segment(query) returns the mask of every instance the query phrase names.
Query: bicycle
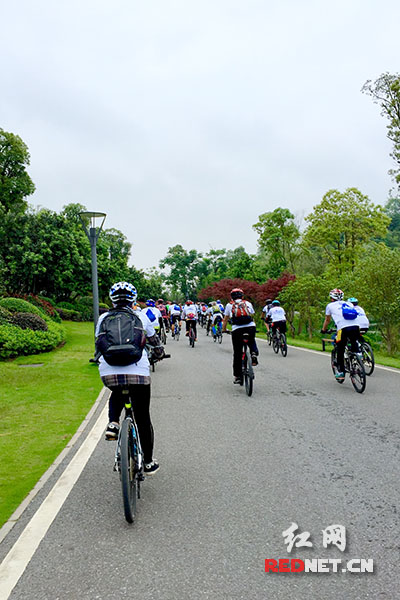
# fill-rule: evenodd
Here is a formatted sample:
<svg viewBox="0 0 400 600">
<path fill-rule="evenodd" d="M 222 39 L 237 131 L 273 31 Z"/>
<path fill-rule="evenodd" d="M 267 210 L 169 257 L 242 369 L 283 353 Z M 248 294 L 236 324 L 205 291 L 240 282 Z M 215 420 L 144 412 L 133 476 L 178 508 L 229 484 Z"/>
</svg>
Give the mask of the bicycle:
<svg viewBox="0 0 400 600">
<path fill-rule="evenodd" d="M 140 499 L 140 486 L 144 478 L 143 465 L 144 467 L 143 453 L 140 442 L 139 434 L 132 407 L 132 399 L 130 396 L 129 386 L 122 386 L 122 393 L 125 398 L 125 416 L 122 422 L 118 437 L 115 454 L 113 470 L 119 473 L 120 477 L 122 493 L 123 506 L 125 518 L 128 523 L 133 523 L 136 515 L 137 503 L 137 499 Z M 164 355 L 161 360 L 165 358 L 170 358 L 170 355 Z"/>
<path fill-rule="evenodd" d="M 362 359 L 366 375 L 368 376 L 372 375 L 375 366 L 375 362 L 373 350 L 369 342 L 363 338 L 362 332 L 360 331 L 361 338 L 358 342 L 360 347 L 360 351 L 362 355 Z"/>
<path fill-rule="evenodd" d="M 242 367 L 241 386 L 245 385 L 246 394 L 250 397 L 252 395 L 253 391 L 254 384 L 253 384 L 255 377 L 251 356 L 249 345 L 249 340 L 248 333 L 243 333 L 242 359 Z M 232 331 L 227 331 L 223 333 L 231 335 Z"/>
<path fill-rule="evenodd" d="M 161 323 L 160 330 L 160 335 L 161 343 L 164 345 L 166 345 L 167 341 L 166 329 L 164 321 L 164 319 L 163 318 Z"/>
<path fill-rule="evenodd" d="M 345 372 L 349 373 L 351 382 L 356 392 L 363 393 L 366 387 L 366 373 L 365 371 L 361 352 L 352 352 L 350 341 L 348 341 L 345 348 L 344 355 L 344 360 Z M 337 345 L 335 341 L 333 341 L 334 346 L 331 352 L 331 367 L 334 375 L 338 374 L 337 357 Z M 336 330 L 327 330 L 327 333 L 336 333 Z M 341 384 L 344 382 L 344 379 L 335 379 Z M 358 345 L 358 349 L 360 349 L 360 345 Z"/>
<path fill-rule="evenodd" d="M 175 341 L 179 341 L 180 333 L 180 328 L 179 321 L 177 320 L 175 321 L 174 330 L 174 337 Z"/>
<path fill-rule="evenodd" d="M 188 339 L 189 337 L 189 343 L 190 347 L 194 348 L 195 344 L 196 338 L 192 322 L 190 320 L 189 325 L 189 334 Z"/>
<path fill-rule="evenodd" d="M 272 341 L 273 349 L 276 354 L 278 354 L 280 349 L 283 357 L 287 357 L 287 344 L 286 337 L 285 333 L 281 332 L 279 328 L 277 328 L 272 334 Z"/>
<path fill-rule="evenodd" d="M 222 321 L 220 320 L 217 324 L 213 325 L 212 329 L 213 339 L 214 342 L 218 342 L 220 345 L 222 342 Z"/>
</svg>

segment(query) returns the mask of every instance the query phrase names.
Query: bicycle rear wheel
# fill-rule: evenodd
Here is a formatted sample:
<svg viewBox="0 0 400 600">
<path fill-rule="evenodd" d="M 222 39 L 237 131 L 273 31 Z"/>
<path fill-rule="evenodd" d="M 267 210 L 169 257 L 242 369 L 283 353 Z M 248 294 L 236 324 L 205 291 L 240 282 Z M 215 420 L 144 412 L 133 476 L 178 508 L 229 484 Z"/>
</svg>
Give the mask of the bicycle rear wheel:
<svg viewBox="0 0 400 600">
<path fill-rule="evenodd" d="M 189 343 L 192 348 L 194 348 L 195 344 L 195 336 L 194 331 L 191 327 L 189 330 Z"/>
<path fill-rule="evenodd" d="M 280 347 L 282 356 L 285 357 L 287 356 L 287 345 L 286 338 L 285 334 L 281 334 L 281 336 Z"/>
<path fill-rule="evenodd" d="M 361 345 L 362 358 L 366 375 L 369 376 L 373 373 L 375 365 L 374 354 L 372 348 L 369 343 L 364 341 Z"/>
<path fill-rule="evenodd" d="M 351 381 L 354 388 L 358 393 L 363 393 L 365 389 L 366 385 L 366 375 L 363 363 L 361 359 L 357 355 L 353 354 L 354 355 L 349 356 L 349 372 Z"/>
<path fill-rule="evenodd" d="M 222 343 L 223 335 L 222 337 L 222 333 L 223 332 L 219 331 L 218 336 L 218 343 L 220 344 Z"/>
<path fill-rule="evenodd" d="M 180 332 L 180 328 L 176 326 L 175 325 L 175 330 L 174 337 L 175 341 L 179 341 Z"/>
<path fill-rule="evenodd" d="M 246 393 L 249 397 L 252 395 L 253 389 L 253 385 L 254 373 L 251 362 L 250 354 L 248 349 L 246 349 L 244 361 L 244 381 L 245 385 Z"/>
<path fill-rule="evenodd" d="M 279 353 L 280 342 L 278 338 L 275 336 L 273 339 L 272 343 L 273 349 L 276 354 Z"/>
<path fill-rule="evenodd" d="M 161 341 L 164 346 L 167 342 L 166 332 L 164 326 L 161 331 Z"/>
<path fill-rule="evenodd" d="M 137 456 L 134 450 L 133 440 L 131 431 L 133 426 L 129 419 L 125 419 L 122 423 L 120 436 L 121 470 L 121 480 L 123 504 L 126 522 L 133 523 L 135 517 L 137 497 L 138 492 L 136 467 L 137 461 Z"/>
</svg>

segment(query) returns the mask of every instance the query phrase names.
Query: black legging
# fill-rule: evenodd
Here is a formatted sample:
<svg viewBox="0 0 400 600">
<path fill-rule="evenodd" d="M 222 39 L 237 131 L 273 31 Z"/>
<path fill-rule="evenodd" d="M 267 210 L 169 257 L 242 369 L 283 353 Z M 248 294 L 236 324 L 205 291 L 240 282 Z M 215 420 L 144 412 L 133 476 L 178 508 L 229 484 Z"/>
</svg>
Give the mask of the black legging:
<svg viewBox="0 0 400 600">
<path fill-rule="evenodd" d="M 336 342 L 337 350 L 337 358 L 338 370 L 343 373 L 345 372 L 344 359 L 344 353 L 347 342 L 349 340 L 351 344 L 351 348 L 352 352 L 357 352 L 358 348 L 357 343 L 359 336 L 359 326 L 349 326 L 341 330 L 341 340 L 338 342 Z"/>
<path fill-rule="evenodd" d="M 236 377 L 241 377 L 242 373 L 242 358 L 243 338 L 243 334 L 248 333 L 250 352 L 258 355 L 258 350 L 255 339 L 256 330 L 256 326 L 250 326 L 237 329 L 234 331 L 232 331 L 233 359 L 233 375 Z"/>
<path fill-rule="evenodd" d="M 154 432 L 150 416 L 150 398 L 151 394 L 150 385 L 141 385 L 130 385 L 129 388 L 132 401 L 132 406 L 135 419 L 139 432 L 140 440 L 144 456 L 144 462 L 149 464 L 152 460 L 154 442 Z M 112 388 L 112 392 L 109 401 L 109 422 L 113 421 L 118 423 L 125 401 L 121 388 Z"/>
<path fill-rule="evenodd" d="M 197 337 L 197 324 L 196 326 L 197 321 L 195 320 L 186 320 L 186 332 L 190 331 L 189 330 L 190 325 L 191 325 L 194 331 L 196 339 Z"/>
</svg>

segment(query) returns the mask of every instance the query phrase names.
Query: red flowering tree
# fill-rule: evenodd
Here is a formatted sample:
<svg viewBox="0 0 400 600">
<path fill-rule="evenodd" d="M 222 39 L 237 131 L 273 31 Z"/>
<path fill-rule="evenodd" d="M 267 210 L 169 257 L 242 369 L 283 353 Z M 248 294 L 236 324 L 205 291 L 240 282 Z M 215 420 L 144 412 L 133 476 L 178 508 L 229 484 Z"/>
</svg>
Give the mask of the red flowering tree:
<svg viewBox="0 0 400 600">
<path fill-rule="evenodd" d="M 198 299 L 205 301 L 219 299 L 225 303 L 230 302 L 230 293 L 232 289 L 238 287 L 243 289 L 245 297 L 256 306 L 260 307 L 264 306 L 265 300 L 269 297 L 274 300 L 283 288 L 292 280 L 296 277 L 286 273 L 275 280 L 270 279 L 265 283 L 260 285 L 256 282 L 240 279 L 223 279 L 204 288 L 198 293 Z"/>
</svg>

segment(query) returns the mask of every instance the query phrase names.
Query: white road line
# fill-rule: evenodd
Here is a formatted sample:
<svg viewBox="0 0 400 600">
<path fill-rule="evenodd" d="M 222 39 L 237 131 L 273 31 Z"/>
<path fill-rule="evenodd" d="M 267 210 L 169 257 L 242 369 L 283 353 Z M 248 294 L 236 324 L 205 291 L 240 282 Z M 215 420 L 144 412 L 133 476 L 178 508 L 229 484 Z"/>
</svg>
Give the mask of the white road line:
<svg viewBox="0 0 400 600">
<path fill-rule="evenodd" d="M 106 404 L 94 426 L 70 463 L 60 477 L 7 555 L 0 565 L 0 600 L 7 600 L 13 589 L 24 572 L 38 547 L 68 496 L 83 470 L 94 450 L 105 427 L 108 407 Z"/>
<path fill-rule="evenodd" d="M 300 351 L 312 353 L 321 356 L 325 356 L 330 357 L 330 352 L 325 353 L 321 351 L 314 350 L 297 346 L 293 346 L 288 344 L 288 347 Z M 400 374 L 400 369 L 392 368 L 381 365 L 375 364 L 375 368 L 379 369 L 384 370 L 398 374 Z M 268 343 L 268 341 L 257 337 L 256 339 L 265 343 Z"/>
</svg>

